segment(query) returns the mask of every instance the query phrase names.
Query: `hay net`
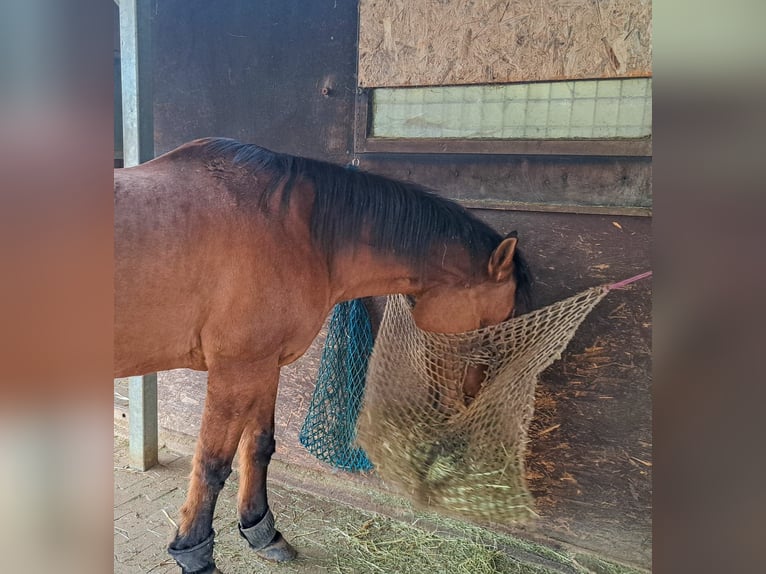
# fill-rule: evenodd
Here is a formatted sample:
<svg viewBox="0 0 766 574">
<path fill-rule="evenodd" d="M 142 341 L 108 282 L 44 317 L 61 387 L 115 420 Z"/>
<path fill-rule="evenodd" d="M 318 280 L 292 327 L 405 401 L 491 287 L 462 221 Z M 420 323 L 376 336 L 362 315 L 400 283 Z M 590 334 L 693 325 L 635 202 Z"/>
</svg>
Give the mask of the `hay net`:
<svg viewBox="0 0 766 574">
<path fill-rule="evenodd" d="M 560 356 L 582 321 L 609 290 L 604 287 L 595 287 L 577 295 L 500 324 L 461 334 L 441 334 L 422 331 L 415 325 L 407 298 L 399 295 L 389 298 L 367 372 L 367 386 L 357 428 L 357 441 L 365 450 L 383 479 L 398 486 L 417 504 L 448 514 L 476 520 L 503 523 L 522 521 L 534 514 L 531 496 L 526 486 L 524 460 L 529 425 L 533 416 L 535 387 L 539 374 Z M 467 405 L 462 388 L 463 374 L 469 365 L 486 367 L 484 380 L 475 399 Z"/>
<path fill-rule="evenodd" d="M 332 314 L 318 372 L 316 386 L 299 434 L 300 443 L 317 458 L 334 466 L 349 471 L 363 471 L 372 469 L 372 464 L 362 449 L 355 444 L 357 422 L 365 388 L 365 374 L 373 347 L 373 338 L 369 316 L 361 300 L 352 300 L 336 305 Z"/>
</svg>

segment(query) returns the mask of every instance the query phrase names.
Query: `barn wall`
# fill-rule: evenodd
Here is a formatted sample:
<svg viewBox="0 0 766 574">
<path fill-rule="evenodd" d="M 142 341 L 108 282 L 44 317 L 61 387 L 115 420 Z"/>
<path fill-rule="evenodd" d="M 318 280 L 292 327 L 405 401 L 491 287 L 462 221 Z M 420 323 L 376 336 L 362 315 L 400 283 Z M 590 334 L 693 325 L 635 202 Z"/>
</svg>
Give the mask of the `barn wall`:
<svg viewBox="0 0 766 574">
<path fill-rule="evenodd" d="M 156 56 L 153 66 L 155 154 L 159 154 L 193 138 L 214 135 L 227 136 L 282 151 L 345 164 L 353 158 L 356 86 L 357 5 L 354 0 L 241 2 L 213 3 L 198 1 L 165 0 L 154 5 L 152 43 Z M 591 206 L 598 213 L 607 208 L 633 208 L 633 214 L 649 210 L 651 203 L 651 160 L 639 157 L 490 156 L 478 154 L 423 154 L 367 153 L 357 156 L 360 167 L 428 185 L 452 198 L 469 200 L 474 207 L 479 201 L 492 207 L 514 207 L 582 211 Z"/>
</svg>

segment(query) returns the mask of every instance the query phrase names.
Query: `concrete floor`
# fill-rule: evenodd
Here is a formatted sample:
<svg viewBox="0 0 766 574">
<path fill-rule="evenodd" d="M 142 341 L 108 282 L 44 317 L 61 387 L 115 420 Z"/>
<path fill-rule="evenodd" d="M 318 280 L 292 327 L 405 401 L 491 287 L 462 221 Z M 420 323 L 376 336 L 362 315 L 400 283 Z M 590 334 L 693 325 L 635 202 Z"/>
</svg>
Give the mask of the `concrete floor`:
<svg viewBox="0 0 766 574">
<path fill-rule="evenodd" d="M 341 574 L 370 574 L 384 572 L 399 574 L 424 574 L 432 572 L 449 572 L 453 574 L 576 574 L 601 573 L 638 574 L 635 570 L 615 567 L 589 555 L 563 548 L 550 548 L 414 510 L 402 499 L 364 484 L 341 479 L 275 460 L 270 467 L 269 486 L 270 505 L 277 518 L 277 526 L 298 550 L 298 558 L 290 563 L 277 565 L 262 561 L 248 548 L 237 532 L 236 503 L 237 473 L 236 468 L 219 496 L 214 521 L 216 536 L 214 555 L 219 569 L 227 574 L 261 573 L 298 574 L 330 573 Z M 114 574 L 175 574 L 180 570 L 165 551 L 175 529 L 175 516 L 185 497 L 192 456 L 177 451 L 190 451 L 192 443 L 181 436 L 165 435 L 178 449 L 160 448 L 160 464 L 145 473 L 128 468 L 127 424 L 117 411 L 114 445 Z"/>
</svg>

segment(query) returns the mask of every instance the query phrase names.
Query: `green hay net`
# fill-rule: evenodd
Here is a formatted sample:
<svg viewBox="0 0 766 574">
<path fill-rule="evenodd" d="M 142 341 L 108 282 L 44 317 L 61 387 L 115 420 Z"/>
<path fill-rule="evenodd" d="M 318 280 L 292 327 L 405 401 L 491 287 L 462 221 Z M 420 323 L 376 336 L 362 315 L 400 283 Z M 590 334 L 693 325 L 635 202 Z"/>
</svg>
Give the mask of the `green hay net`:
<svg viewBox="0 0 766 574">
<path fill-rule="evenodd" d="M 365 376 L 373 344 L 373 339 L 370 321 L 367 311 L 361 300 L 353 300 L 336 305 L 332 314 L 322 355 L 315 389 L 299 435 L 300 443 L 317 458 L 338 468 L 349 471 L 362 471 L 371 469 L 372 465 L 363 450 L 355 444 L 356 427 L 365 387 Z"/>
</svg>

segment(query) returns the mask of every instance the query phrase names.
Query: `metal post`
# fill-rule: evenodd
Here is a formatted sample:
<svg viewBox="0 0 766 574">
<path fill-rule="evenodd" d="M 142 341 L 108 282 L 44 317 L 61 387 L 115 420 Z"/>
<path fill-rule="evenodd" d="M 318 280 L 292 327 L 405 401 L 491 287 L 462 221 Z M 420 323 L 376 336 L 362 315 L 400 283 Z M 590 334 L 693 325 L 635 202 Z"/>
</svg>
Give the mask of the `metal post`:
<svg viewBox="0 0 766 574">
<path fill-rule="evenodd" d="M 158 463 L 158 433 L 157 398 L 157 374 L 153 373 L 148 375 L 129 377 L 129 457 L 131 467 L 144 471 L 150 468 Z"/>
<path fill-rule="evenodd" d="M 120 31 L 120 54 L 121 62 L 123 138 L 124 167 L 130 167 L 152 159 L 154 152 L 152 101 L 151 46 L 151 10 L 152 0 L 120 0 L 119 7 Z"/>
<path fill-rule="evenodd" d="M 152 0 L 119 0 L 121 76 L 122 86 L 123 149 L 124 167 L 130 167 L 152 159 L 154 152 L 152 101 L 151 48 L 151 10 Z M 157 373 L 129 378 L 129 421 L 130 463 L 132 467 L 144 471 L 158 463 Z"/>
</svg>

